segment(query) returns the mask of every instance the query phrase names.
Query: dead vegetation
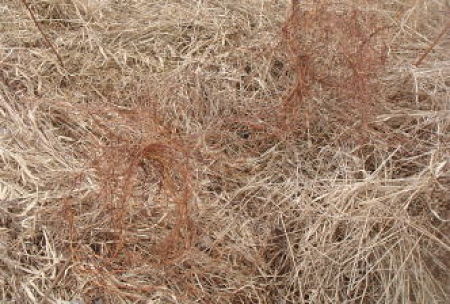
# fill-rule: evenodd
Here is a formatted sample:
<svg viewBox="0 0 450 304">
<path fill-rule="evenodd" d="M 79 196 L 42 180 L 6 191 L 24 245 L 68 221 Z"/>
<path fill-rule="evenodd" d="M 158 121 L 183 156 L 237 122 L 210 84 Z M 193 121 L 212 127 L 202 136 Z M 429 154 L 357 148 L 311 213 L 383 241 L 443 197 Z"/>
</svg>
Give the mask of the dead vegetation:
<svg viewBox="0 0 450 304">
<path fill-rule="evenodd" d="M 447 1 L 314 1 L 236 0 L 180 1 L 40 0 L 26 2 L 5 0 L 0 2 L 0 303 L 447 303 L 449 295 L 450 146 L 449 71 L 447 20 L 449 8 Z"/>
</svg>

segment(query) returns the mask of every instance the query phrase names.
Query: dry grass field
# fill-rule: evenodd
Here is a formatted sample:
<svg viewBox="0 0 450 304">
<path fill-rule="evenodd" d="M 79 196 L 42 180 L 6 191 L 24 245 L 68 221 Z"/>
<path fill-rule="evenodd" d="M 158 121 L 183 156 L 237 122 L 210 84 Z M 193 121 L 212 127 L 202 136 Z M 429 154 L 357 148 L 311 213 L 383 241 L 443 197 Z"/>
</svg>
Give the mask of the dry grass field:
<svg viewBox="0 0 450 304">
<path fill-rule="evenodd" d="M 317 0 L 0 0 L 0 303 L 114 304 L 119 303 L 165 304 L 216 303 L 332 304 L 450 303 L 450 2 L 446 0 Z"/>
</svg>

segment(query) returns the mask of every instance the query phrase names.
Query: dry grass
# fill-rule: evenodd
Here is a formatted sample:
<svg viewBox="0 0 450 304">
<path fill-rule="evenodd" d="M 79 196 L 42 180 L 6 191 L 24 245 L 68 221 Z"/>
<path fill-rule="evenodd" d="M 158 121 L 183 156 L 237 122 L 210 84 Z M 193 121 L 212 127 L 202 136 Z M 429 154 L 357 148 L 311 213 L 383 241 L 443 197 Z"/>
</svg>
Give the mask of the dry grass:
<svg viewBox="0 0 450 304">
<path fill-rule="evenodd" d="M 4 0 L 0 2 L 0 290 L 0 303 L 423 303 L 447 303 L 449 297 L 450 223 L 450 66 L 446 17 L 450 8 L 447 1 L 321 1 L 229 0 L 187 1 L 36 0 L 27 2 L 42 31 L 35 25 L 22 1 Z"/>
</svg>

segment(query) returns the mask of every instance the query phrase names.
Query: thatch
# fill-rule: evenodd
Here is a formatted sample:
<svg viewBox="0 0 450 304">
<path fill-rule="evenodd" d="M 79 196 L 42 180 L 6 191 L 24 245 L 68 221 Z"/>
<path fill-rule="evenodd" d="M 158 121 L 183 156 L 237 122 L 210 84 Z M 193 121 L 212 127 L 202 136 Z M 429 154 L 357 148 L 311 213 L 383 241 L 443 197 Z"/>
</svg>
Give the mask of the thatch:
<svg viewBox="0 0 450 304">
<path fill-rule="evenodd" d="M 3 0 L 0 9 L 0 303 L 426 303 L 446 303 L 450 295 L 450 117 L 448 7 L 447 1 L 368 1 L 176 0 L 39 0 L 29 1 Z"/>
</svg>

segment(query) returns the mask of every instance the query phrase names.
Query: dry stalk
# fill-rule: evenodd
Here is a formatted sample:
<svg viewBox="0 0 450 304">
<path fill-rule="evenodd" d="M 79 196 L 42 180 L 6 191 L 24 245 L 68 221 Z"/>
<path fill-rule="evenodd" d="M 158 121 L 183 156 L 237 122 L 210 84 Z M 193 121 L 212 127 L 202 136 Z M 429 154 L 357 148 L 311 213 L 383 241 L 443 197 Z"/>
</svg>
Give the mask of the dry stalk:
<svg viewBox="0 0 450 304">
<path fill-rule="evenodd" d="M 62 59 L 56 48 L 47 35 L 43 30 L 36 18 L 34 14 L 26 0 L 21 0 L 21 1 L 29 13 L 32 20 L 35 25 L 43 37 L 47 44 L 55 55 L 61 67 L 64 68 L 64 64 Z"/>
</svg>

